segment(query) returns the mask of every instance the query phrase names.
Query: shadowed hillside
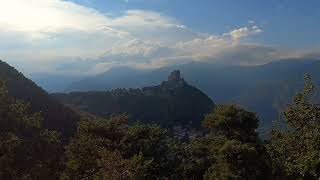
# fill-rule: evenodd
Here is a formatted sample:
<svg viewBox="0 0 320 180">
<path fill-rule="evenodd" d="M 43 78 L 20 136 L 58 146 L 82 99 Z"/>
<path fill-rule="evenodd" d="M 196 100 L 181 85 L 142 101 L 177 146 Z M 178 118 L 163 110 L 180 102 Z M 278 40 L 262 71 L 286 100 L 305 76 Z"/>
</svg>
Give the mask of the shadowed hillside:
<svg viewBox="0 0 320 180">
<path fill-rule="evenodd" d="M 175 71 L 169 76 L 168 81 L 163 81 L 160 85 L 156 86 L 147 87 L 140 89 L 116 89 L 111 91 L 99 92 L 74 92 L 67 94 L 52 94 L 58 99 L 65 104 L 72 105 L 80 109 L 80 110 L 89 112 L 99 116 L 106 117 L 123 113 L 129 113 L 133 119 L 140 120 L 144 122 L 154 122 L 160 124 L 165 127 L 172 127 L 176 125 L 195 127 L 199 127 L 205 114 L 209 112 L 213 105 L 213 103 L 206 95 L 196 88 L 187 84 L 180 76 L 180 71 Z"/>
<path fill-rule="evenodd" d="M 287 59 L 289 60 L 276 61 L 265 65 L 255 66 L 236 66 L 199 63 L 194 63 L 167 67 L 151 71 L 141 71 L 125 68 L 116 68 L 94 77 L 88 78 L 81 81 L 72 83 L 68 90 L 76 91 L 101 90 L 108 90 L 116 88 L 138 88 L 158 83 L 170 72 L 174 69 L 180 69 L 190 84 L 197 87 L 204 92 L 217 103 L 235 103 L 247 108 L 258 113 L 262 120 L 261 125 L 266 128 L 271 126 L 273 120 L 277 119 L 282 113 L 283 109 L 290 101 L 295 94 L 303 85 L 303 77 L 305 73 L 310 73 L 317 82 L 320 78 L 320 61 L 312 59 Z"/>
<path fill-rule="evenodd" d="M 19 72 L 15 69 L 4 62 L 0 61 L 0 80 L 4 80 L 8 89 L 9 95 L 17 99 L 30 103 L 31 107 L 32 113 L 40 112 L 44 118 L 44 127 L 52 130 L 56 130 L 60 132 L 67 137 L 71 136 L 76 127 L 76 123 L 79 119 L 79 116 L 74 112 L 68 108 L 64 106 L 55 100 L 45 91 L 39 87 L 33 82 L 25 77 L 22 73 Z"/>
</svg>

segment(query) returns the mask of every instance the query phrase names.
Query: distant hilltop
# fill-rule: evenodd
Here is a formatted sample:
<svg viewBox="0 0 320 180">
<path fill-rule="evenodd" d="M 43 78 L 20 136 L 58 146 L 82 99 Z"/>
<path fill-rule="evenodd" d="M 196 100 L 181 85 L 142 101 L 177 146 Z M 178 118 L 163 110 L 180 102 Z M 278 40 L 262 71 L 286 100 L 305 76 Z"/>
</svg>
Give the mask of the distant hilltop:
<svg viewBox="0 0 320 180">
<path fill-rule="evenodd" d="M 182 76 L 181 75 L 180 70 L 175 70 L 172 72 L 171 73 L 168 78 L 168 81 L 180 81 L 184 79 L 180 77 Z"/>
<path fill-rule="evenodd" d="M 174 70 L 173 73 L 172 71 L 168 77 L 168 80 L 167 81 L 163 81 L 161 85 L 162 88 L 169 89 L 175 88 L 182 87 L 186 85 L 187 85 L 187 84 L 181 76 L 180 70 Z"/>
<path fill-rule="evenodd" d="M 108 117 L 119 114 L 128 113 L 131 115 L 131 120 L 138 120 L 142 122 L 152 123 L 156 123 L 162 126 L 171 128 L 175 126 L 190 127 L 200 127 L 203 117 L 211 110 L 214 105 L 213 101 L 208 96 L 198 89 L 185 82 L 181 75 L 179 70 L 175 70 L 168 75 L 168 80 L 164 81 L 160 85 L 145 87 L 141 89 L 115 89 L 111 91 L 79 92 L 75 92 L 67 94 L 54 94 L 52 95 L 62 102 L 76 108 L 81 111 L 102 117 Z"/>
</svg>

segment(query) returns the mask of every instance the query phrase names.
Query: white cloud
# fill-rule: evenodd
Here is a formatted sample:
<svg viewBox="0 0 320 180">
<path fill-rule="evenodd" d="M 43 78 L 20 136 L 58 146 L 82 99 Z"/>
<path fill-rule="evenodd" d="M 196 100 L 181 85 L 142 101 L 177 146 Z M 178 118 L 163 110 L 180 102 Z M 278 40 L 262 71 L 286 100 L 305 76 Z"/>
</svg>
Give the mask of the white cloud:
<svg viewBox="0 0 320 180">
<path fill-rule="evenodd" d="M 189 40 L 182 41 L 182 40 L 172 44 L 160 43 L 152 41 L 134 40 L 124 43 L 118 44 L 106 51 L 106 53 L 98 59 L 100 72 L 105 66 L 108 70 L 111 66 L 124 65 L 139 68 L 158 68 L 164 66 L 193 62 L 198 61 L 214 63 L 221 63 L 243 65 L 255 65 L 264 64 L 276 59 L 279 59 L 291 57 L 289 52 L 279 49 L 266 46 L 251 44 L 245 44 L 241 43 L 241 39 L 245 37 L 257 34 L 263 32 L 260 28 L 256 26 L 244 27 L 219 35 L 199 36 Z M 94 72 L 98 67 L 94 67 L 92 71 Z"/>
<path fill-rule="evenodd" d="M 230 36 L 231 37 L 233 41 L 237 43 L 240 39 L 251 35 L 257 34 L 262 32 L 262 30 L 257 26 L 255 25 L 251 27 L 244 27 L 237 29 L 231 31 L 231 32 L 223 34 L 226 36 Z"/>
<path fill-rule="evenodd" d="M 224 54 L 239 47 L 243 38 L 261 33 L 262 29 L 253 23 L 249 26 L 232 30 L 221 35 L 205 35 L 201 33 L 195 32 L 177 20 L 157 12 L 141 10 L 129 10 L 118 16 L 104 14 L 94 9 L 68 1 L 58 0 L 0 0 L 0 55 L 7 60 L 24 67 L 25 71 L 53 71 L 69 71 L 83 73 L 96 73 L 118 65 L 127 65 L 142 68 L 151 68 L 186 62 L 208 60 L 217 61 L 216 59 Z"/>
<path fill-rule="evenodd" d="M 23 33 L 27 33 L 32 36 L 41 36 L 42 33 L 51 32 L 58 32 L 68 30 L 73 30 L 89 32 L 96 31 L 100 29 L 100 25 L 104 25 L 108 22 L 108 18 L 97 11 L 93 9 L 85 7 L 69 2 L 58 0 L 27 0 L 29 1 L 21 0 L 2 0 L 0 8 L 0 26 L 2 30 L 22 32 Z"/>
<path fill-rule="evenodd" d="M 90 8 L 67 1 L 57 0 L 1 0 L 0 13 L 0 53 L 3 58 L 10 59 L 20 57 L 24 59 L 41 59 L 42 61 L 55 58 L 52 56 L 79 57 L 94 57 L 100 55 L 115 44 L 121 43 L 125 43 L 134 39 L 148 40 L 158 42 L 173 42 L 180 40 L 191 38 L 194 36 L 182 25 L 174 19 L 152 11 L 130 10 L 119 16 L 115 17 L 101 13 L 94 9 Z M 34 52 L 40 52 L 40 54 Z"/>
<path fill-rule="evenodd" d="M 191 31 L 184 25 L 183 25 L 175 19 L 156 12 L 151 11 L 137 10 L 129 10 L 122 16 L 113 19 L 111 23 L 114 28 L 121 29 L 125 31 L 130 33 L 134 38 L 138 38 L 143 40 L 160 42 L 165 43 L 175 43 L 176 41 L 187 40 L 191 39 L 197 36 L 197 34 Z"/>
<path fill-rule="evenodd" d="M 0 13 L 0 52 L 1 56 L 9 60 L 15 58 L 34 60 L 40 59 L 44 61 L 55 58 L 53 56 L 64 56 L 68 57 L 81 56 L 88 57 L 104 51 L 107 48 L 114 42 L 119 40 L 119 34 L 124 34 L 120 31 L 115 30 L 111 33 L 103 27 L 109 26 L 111 19 L 104 15 L 93 9 L 78 5 L 74 3 L 60 0 L 1 0 Z M 10 47 L 7 46 L 10 41 Z"/>
</svg>

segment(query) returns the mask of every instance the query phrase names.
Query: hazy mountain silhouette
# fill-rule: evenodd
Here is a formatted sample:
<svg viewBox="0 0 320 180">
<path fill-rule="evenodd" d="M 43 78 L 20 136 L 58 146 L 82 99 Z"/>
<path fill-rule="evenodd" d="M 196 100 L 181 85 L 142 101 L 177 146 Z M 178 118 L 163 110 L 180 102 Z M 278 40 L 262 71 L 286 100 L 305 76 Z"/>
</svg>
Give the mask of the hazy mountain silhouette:
<svg viewBox="0 0 320 180">
<path fill-rule="evenodd" d="M 270 126 L 272 121 L 279 117 L 283 108 L 289 101 L 295 93 L 303 84 L 303 77 L 305 73 L 309 73 L 313 76 L 315 80 L 319 80 L 320 76 L 320 61 L 309 59 L 289 59 L 273 62 L 265 65 L 255 66 L 231 66 L 202 63 L 193 63 L 146 71 L 141 71 L 129 68 L 116 68 L 99 75 L 82 80 L 71 84 L 66 91 L 110 90 L 116 88 L 137 88 L 159 83 L 165 78 L 168 73 L 175 69 L 180 69 L 184 76 L 190 84 L 197 87 L 207 94 L 218 103 L 233 102 L 248 108 L 252 111 L 256 111 L 262 119 L 261 125 Z"/>
<path fill-rule="evenodd" d="M 102 117 L 108 117 L 114 115 L 125 113 L 129 113 L 132 119 L 144 122 L 158 123 L 164 127 L 172 127 L 177 125 L 182 126 L 195 127 L 199 127 L 204 116 L 207 113 L 211 110 L 214 104 L 208 96 L 196 88 L 188 84 L 180 75 L 179 71 L 172 72 L 167 81 L 163 81 L 160 85 L 147 87 L 140 89 L 117 89 L 110 91 L 73 92 L 68 94 L 53 94 L 57 99 L 66 104 L 74 106 L 79 109 Z"/>
</svg>

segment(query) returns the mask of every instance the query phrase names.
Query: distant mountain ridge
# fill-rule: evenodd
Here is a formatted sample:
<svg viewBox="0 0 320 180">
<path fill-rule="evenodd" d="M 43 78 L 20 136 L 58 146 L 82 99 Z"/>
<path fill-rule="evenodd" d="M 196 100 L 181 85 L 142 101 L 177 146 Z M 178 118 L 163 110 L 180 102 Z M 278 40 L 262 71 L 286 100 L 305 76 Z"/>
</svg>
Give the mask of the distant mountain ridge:
<svg viewBox="0 0 320 180">
<path fill-rule="evenodd" d="M 116 88 L 138 88 L 155 84 L 160 83 L 164 77 L 174 69 L 180 69 L 190 84 L 197 87 L 204 92 L 217 103 L 234 103 L 242 105 L 252 111 L 256 111 L 262 120 L 261 125 L 266 127 L 270 127 L 272 122 L 279 117 L 284 106 L 291 101 L 292 97 L 303 84 L 303 77 L 305 73 L 310 73 L 316 82 L 320 80 L 320 61 L 317 59 L 289 59 L 273 62 L 268 64 L 256 66 L 231 66 L 201 63 L 193 63 L 162 68 L 154 70 L 143 71 L 126 68 L 116 68 L 99 75 L 82 80 L 71 84 L 67 90 L 68 91 L 108 90 Z"/>
<path fill-rule="evenodd" d="M 30 103 L 32 113 L 40 112 L 44 119 L 43 126 L 51 130 L 56 130 L 61 133 L 66 138 L 71 136 L 75 130 L 76 124 L 80 117 L 73 111 L 57 101 L 53 98 L 45 91 L 41 88 L 37 86 L 34 82 L 25 77 L 22 73 L 18 72 L 17 70 L 6 63 L 0 60 L 0 80 L 5 81 L 8 91 L 9 95 L 17 99 L 25 101 L 26 103 Z"/>
<path fill-rule="evenodd" d="M 71 105 L 84 111 L 103 117 L 107 117 L 118 114 L 124 113 L 128 113 L 131 115 L 131 119 L 149 123 L 156 123 L 166 127 L 182 126 L 187 127 L 200 127 L 202 121 L 204 117 L 212 108 L 214 104 L 208 96 L 196 88 L 188 84 L 180 75 L 179 71 L 172 72 L 167 81 L 163 81 L 160 85 L 147 87 L 140 89 L 117 89 L 110 91 L 75 92 L 64 94 L 63 93 L 51 94 L 65 104 Z"/>
</svg>

